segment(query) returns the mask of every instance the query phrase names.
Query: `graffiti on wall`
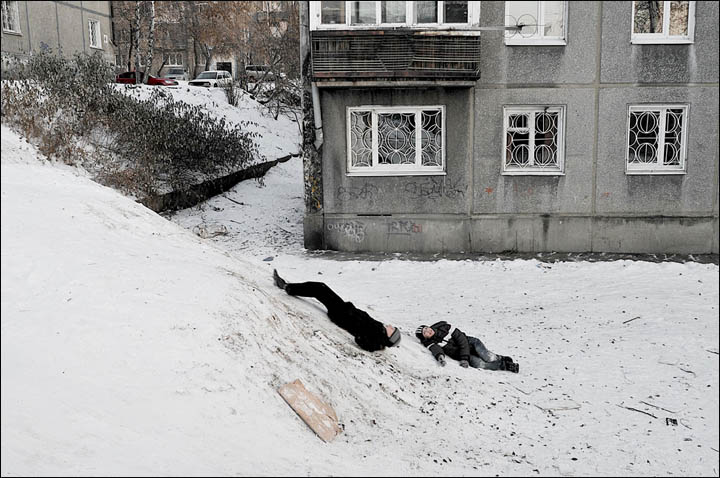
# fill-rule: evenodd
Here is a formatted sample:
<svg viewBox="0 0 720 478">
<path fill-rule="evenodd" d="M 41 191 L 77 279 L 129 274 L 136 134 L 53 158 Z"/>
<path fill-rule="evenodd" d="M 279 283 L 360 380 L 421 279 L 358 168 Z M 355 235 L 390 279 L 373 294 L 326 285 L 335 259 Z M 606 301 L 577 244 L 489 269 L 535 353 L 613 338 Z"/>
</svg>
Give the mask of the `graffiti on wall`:
<svg viewBox="0 0 720 478">
<path fill-rule="evenodd" d="M 343 222 L 335 222 L 327 224 L 327 229 L 330 231 L 337 231 L 341 233 L 351 240 L 359 243 L 363 241 L 365 237 L 365 224 L 360 221 L 345 221 Z"/>
<path fill-rule="evenodd" d="M 412 198 L 417 199 L 424 198 L 434 200 L 443 198 L 454 199 L 461 197 L 464 199 L 468 184 L 461 184 L 460 178 L 454 182 L 449 178 L 427 178 L 420 181 L 415 181 L 407 183 L 404 188 L 405 193 L 409 194 Z"/>
<path fill-rule="evenodd" d="M 422 233 L 422 225 L 415 223 L 412 221 L 400 220 L 395 221 L 387 222 L 388 230 L 387 234 L 392 234 L 409 235 Z"/>
<path fill-rule="evenodd" d="M 374 200 L 380 189 L 377 186 L 370 183 L 366 183 L 361 187 L 351 187 L 339 186 L 337 189 L 337 197 L 342 200 L 357 199 L 368 200 L 366 199 Z"/>
</svg>

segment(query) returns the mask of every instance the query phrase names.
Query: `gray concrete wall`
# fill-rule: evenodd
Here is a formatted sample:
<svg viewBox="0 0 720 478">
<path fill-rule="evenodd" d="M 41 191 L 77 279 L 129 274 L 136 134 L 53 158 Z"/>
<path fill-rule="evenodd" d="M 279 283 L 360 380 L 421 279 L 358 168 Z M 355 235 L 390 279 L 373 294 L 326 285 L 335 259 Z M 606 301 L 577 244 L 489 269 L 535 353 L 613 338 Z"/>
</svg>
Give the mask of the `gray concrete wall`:
<svg viewBox="0 0 720 478">
<path fill-rule="evenodd" d="M 486 31 L 482 33 L 481 76 L 474 89 L 333 89 L 321 90 L 325 140 L 323 184 L 325 189 L 324 239 L 329 248 L 353 251 L 470 251 L 485 252 L 526 251 L 654 253 L 718 253 L 718 163 L 718 2 L 697 2 L 694 44 L 685 45 L 635 45 L 630 43 L 631 2 L 569 2 L 567 46 L 505 46 L 501 32 Z M 447 104 L 447 177 L 346 177 L 345 107 L 363 104 L 384 105 Z M 564 174 L 551 176 L 503 176 L 503 105 L 565 105 L 566 113 Z M 628 104 L 688 104 L 686 175 L 629 175 L 625 173 Z M 504 2 L 481 2 L 481 25 L 494 26 L 504 24 Z M 420 197 L 410 193 L 424 191 Z"/>
<path fill-rule="evenodd" d="M 32 52 L 50 48 L 54 51 L 62 51 L 63 55 L 69 57 L 78 52 L 92 53 L 98 51 L 109 61 L 114 61 L 114 49 L 111 42 L 111 28 L 110 5 L 107 1 L 82 2 L 78 1 L 20 1 L 18 7 L 22 31 L 20 35 L 2 33 L 2 53 L 24 57 Z M 100 22 L 102 48 L 91 48 L 89 44 L 88 19 L 94 19 Z M 107 35 L 108 41 L 104 41 Z"/>
<path fill-rule="evenodd" d="M 323 148 L 324 209 L 326 214 L 467 214 L 472 191 L 470 168 L 473 148 L 472 123 L 473 88 L 439 88 L 424 89 L 324 89 L 321 96 L 325 142 Z M 347 143 L 346 139 L 347 107 L 363 105 L 404 106 L 433 105 L 445 105 L 446 123 L 446 176 L 414 176 L 368 177 L 347 176 Z"/>
<path fill-rule="evenodd" d="M 592 83 L 596 75 L 596 54 L 598 39 L 596 34 L 599 22 L 600 12 L 598 2 L 580 1 L 571 1 L 568 10 L 568 27 L 567 46 L 505 46 L 503 31 L 486 31 L 482 33 L 481 48 L 480 76 L 479 85 L 488 84 L 517 85 L 521 84 Z M 505 1 L 483 1 L 481 5 L 480 20 L 481 26 L 494 27 L 505 24 Z M 627 25 L 631 23 L 628 17 Z"/>
<path fill-rule="evenodd" d="M 630 44 L 630 23 L 632 7 L 630 1 L 607 1 L 603 3 L 602 38 L 602 64 L 601 81 L 605 83 L 681 83 L 718 82 L 719 55 L 718 46 L 718 1 L 700 1 L 696 2 L 694 44 Z"/>
</svg>

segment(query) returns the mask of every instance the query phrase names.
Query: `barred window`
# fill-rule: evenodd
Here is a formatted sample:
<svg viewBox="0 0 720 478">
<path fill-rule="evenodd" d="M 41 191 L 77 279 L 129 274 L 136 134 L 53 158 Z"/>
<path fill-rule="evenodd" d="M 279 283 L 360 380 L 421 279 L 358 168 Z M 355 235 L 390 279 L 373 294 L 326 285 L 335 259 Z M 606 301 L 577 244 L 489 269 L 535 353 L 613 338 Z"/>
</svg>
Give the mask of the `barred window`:
<svg viewBox="0 0 720 478">
<path fill-rule="evenodd" d="M 20 26 L 18 8 L 18 1 L 2 1 L 2 24 L 3 32 L 21 34 Z"/>
<path fill-rule="evenodd" d="M 513 106 L 504 108 L 504 129 L 505 135 L 503 170 L 503 174 L 546 174 L 551 175 L 562 174 L 564 170 L 564 126 L 565 106 L 531 106 L 523 107 Z"/>
<path fill-rule="evenodd" d="M 694 33 L 695 1 L 633 1 L 632 10 L 633 14 L 632 31 L 631 39 L 632 43 L 693 43 Z"/>
<path fill-rule="evenodd" d="M 89 41 L 90 47 L 95 48 L 102 48 L 100 36 L 100 25 L 99 21 L 95 20 L 89 20 L 88 24 L 89 32 Z"/>
<path fill-rule="evenodd" d="M 687 105 L 674 105 L 652 106 L 643 105 L 641 106 L 630 106 L 628 117 L 628 141 L 626 161 L 627 174 L 660 174 L 685 173 L 685 166 L 687 127 Z"/>
<path fill-rule="evenodd" d="M 507 1 L 505 5 L 505 23 L 506 27 L 517 27 L 517 30 L 507 30 L 505 34 L 505 45 L 566 45 L 567 19 L 567 1 Z"/>
<path fill-rule="evenodd" d="M 354 107 L 348 109 L 348 175 L 393 175 L 444 174 L 444 106 L 439 106 L 423 107 Z"/>
</svg>

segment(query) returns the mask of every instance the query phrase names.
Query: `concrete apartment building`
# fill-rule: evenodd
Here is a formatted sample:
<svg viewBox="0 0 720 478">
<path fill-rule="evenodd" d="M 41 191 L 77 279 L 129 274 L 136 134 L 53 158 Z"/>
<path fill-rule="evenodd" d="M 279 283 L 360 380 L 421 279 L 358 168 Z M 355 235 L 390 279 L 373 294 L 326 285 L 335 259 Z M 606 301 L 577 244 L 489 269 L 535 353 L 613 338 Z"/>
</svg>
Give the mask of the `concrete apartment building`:
<svg viewBox="0 0 720 478">
<path fill-rule="evenodd" d="M 387 2 L 321 1 L 308 4 L 312 72 L 323 135 L 320 162 L 306 179 L 322 190 L 321 199 L 305 214 L 306 247 L 351 251 L 482 252 L 523 251 L 650 253 L 718 253 L 718 2 L 562 1 L 487 1 Z"/>
<path fill-rule="evenodd" d="M 8 1 L 2 0 L 2 55 L 4 68 L 13 57 L 20 60 L 28 57 L 31 53 L 49 49 L 69 57 L 78 52 L 92 53 L 100 51 L 109 62 L 114 62 L 114 48 L 112 42 L 111 1 Z"/>
</svg>

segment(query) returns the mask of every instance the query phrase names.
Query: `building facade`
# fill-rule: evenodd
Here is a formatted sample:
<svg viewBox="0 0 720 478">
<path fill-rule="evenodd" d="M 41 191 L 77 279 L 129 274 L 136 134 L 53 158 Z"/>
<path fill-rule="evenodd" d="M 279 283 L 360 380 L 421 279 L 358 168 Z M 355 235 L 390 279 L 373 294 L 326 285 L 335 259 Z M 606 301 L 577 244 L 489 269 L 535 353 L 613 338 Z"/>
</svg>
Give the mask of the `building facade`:
<svg viewBox="0 0 720 478">
<path fill-rule="evenodd" d="M 111 2 L 107 1 L 8 1 L 2 0 L 2 57 L 4 66 L 14 59 L 22 60 L 35 52 L 50 49 L 63 55 L 69 57 L 78 52 L 92 53 L 99 52 L 110 62 L 114 61 L 114 48 L 112 42 Z"/>
<path fill-rule="evenodd" d="M 718 2 L 569 1 L 497 2 L 488 1 L 386 2 L 322 1 L 309 4 L 312 79 L 317 92 L 316 114 L 322 125 L 321 162 L 310 180 L 322 186 L 321 204 L 306 215 L 306 247 L 351 251 L 480 252 L 525 251 L 651 253 L 718 253 Z"/>
</svg>

